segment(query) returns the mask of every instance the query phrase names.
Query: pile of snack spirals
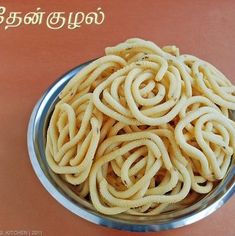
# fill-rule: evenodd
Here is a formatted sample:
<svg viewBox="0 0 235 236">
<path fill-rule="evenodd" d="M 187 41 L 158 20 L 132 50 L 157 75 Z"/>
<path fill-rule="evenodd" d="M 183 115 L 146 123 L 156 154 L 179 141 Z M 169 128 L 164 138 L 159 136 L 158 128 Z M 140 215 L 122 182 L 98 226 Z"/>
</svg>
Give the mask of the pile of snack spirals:
<svg viewBox="0 0 235 236">
<path fill-rule="evenodd" d="M 174 46 L 168 46 L 161 48 L 152 42 L 135 38 L 105 49 L 105 55 L 86 66 L 71 79 L 60 94 L 60 99 L 53 112 L 47 132 L 46 157 L 50 168 L 68 183 L 76 187 L 76 193 L 82 198 L 86 199 L 100 212 L 104 214 L 118 214 L 123 212 L 127 214 L 138 215 L 156 215 L 162 212 L 185 207 L 193 203 L 197 197 L 210 192 L 220 179 L 224 178 L 231 162 L 235 149 L 235 124 L 229 117 L 230 110 L 235 110 L 235 86 L 217 69 L 209 63 L 194 56 L 180 54 L 178 48 Z"/>
</svg>

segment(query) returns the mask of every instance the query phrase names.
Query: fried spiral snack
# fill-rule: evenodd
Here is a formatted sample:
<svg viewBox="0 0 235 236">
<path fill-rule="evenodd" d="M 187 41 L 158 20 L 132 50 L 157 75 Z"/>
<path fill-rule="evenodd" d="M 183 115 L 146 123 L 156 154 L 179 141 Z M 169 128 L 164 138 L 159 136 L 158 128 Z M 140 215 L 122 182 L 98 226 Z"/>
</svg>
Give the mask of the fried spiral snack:
<svg viewBox="0 0 235 236">
<path fill-rule="evenodd" d="M 151 42 L 135 38 L 128 40 L 113 47 L 105 48 L 106 55 L 94 61 L 82 69 L 70 80 L 61 93 L 52 115 L 47 132 L 46 156 L 49 167 L 68 183 L 77 187 L 76 193 L 82 198 L 90 201 L 97 211 L 110 215 L 122 213 L 137 215 L 156 215 L 162 212 L 180 209 L 192 204 L 204 194 L 209 193 L 218 182 L 225 177 L 235 151 L 235 124 L 229 117 L 230 110 L 235 108 L 235 88 L 227 78 L 217 69 L 209 63 L 191 55 L 180 55 L 179 49 L 174 46 L 166 46 L 162 48 Z"/>
</svg>

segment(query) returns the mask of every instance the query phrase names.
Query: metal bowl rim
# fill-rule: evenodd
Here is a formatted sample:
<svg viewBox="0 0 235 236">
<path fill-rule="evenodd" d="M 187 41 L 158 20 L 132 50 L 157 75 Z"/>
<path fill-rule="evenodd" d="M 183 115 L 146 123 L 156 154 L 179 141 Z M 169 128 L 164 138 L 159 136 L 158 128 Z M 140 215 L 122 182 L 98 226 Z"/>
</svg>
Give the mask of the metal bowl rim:
<svg viewBox="0 0 235 236">
<path fill-rule="evenodd" d="M 151 223 L 135 224 L 117 219 L 108 217 L 104 215 L 100 215 L 94 214 L 84 209 L 68 199 L 62 194 L 58 190 L 49 180 L 46 176 L 41 167 L 35 149 L 34 139 L 35 125 L 37 123 L 36 118 L 40 109 L 43 109 L 42 105 L 44 100 L 53 89 L 55 89 L 63 83 L 68 82 L 75 73 L 94 60 L 87 62 L 80 65 L 67 72 L 51 85 L 37 102 L 32 112 L 29 122 L 28 126 L 27 139 L 28 151 L 31 163 L 35 173 L 42 184 L 52 197 L 58 201 L 62 205 L 70 211 L 79 216 L 93 223 L 105 226 L 112 228 L 123 230 L 140 232 L 153 231 L 159 231 L 172 229 L 180 227 L 191 224 L 204 218 L 216 210 L 227 202 L 231 198 L 235 191 L 235 183 L 216 201 L 214 203 L 198 212 L 187 216 L 178 218 L 167 223 L 153 224 Z M 235 168 L 233 168 L 230 174 L 234 176 Z"/>
</svg>

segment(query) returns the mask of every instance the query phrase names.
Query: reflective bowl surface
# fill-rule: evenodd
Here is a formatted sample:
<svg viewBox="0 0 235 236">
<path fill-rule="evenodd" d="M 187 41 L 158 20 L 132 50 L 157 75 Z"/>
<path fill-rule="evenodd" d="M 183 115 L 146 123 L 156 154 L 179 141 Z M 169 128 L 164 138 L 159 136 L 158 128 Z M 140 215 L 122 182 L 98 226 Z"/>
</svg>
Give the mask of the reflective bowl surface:
<svg viewBox="0 0 235 236">
<path fill-rule="evenodd" d="M 200 200 L 191 206 L 184 209 L 163 213 L 157 216 L 133 216 L 124 214 L 120 214 L 115 216 L 107 216 L 98 212 L 83 200 L 76 195 L 72 190 L 64 181 L 51 171 L 47 163 L 45 155 L 46 129 L 47 130 L 49 120 L 55 105 L 58 100 L 58 95 L 70 79 L 85 66 L 91 62 L 91 61 L 78 66 L 64 75 L 53 84 L 44 94 L 39 100 L 34 108 L 29 121 L 27 139 L 29 156 L 34 170 L 41 183 L 52 196 L 61 204 L 70 211 L 79 216 L 93 223 L 117 229 L 131 231 L 138 231 L 142 232 L 149 231 L 158 231 L 176 228 L 191 224 L 209 215 L 223 205 L 235 193 L 235 161 L 233 160 L 227 173 L 225 178 L 208 194 Z M 233 120 L 235 118 L 235 114 L 231 114 Z"/>
</svg>

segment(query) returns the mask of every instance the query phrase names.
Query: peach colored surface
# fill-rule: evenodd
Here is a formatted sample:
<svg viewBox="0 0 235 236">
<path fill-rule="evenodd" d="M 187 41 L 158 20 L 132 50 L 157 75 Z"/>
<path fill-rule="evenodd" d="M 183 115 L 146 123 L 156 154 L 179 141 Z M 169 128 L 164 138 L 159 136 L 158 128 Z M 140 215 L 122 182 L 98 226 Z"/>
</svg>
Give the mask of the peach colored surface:
<svg viewBox="0 0 235 236">
<path fill-rule="evenodd" d="M 65 28 L 57 31 L 50 30 L 45 26 L 22 26 L 18 28 L 6 30 L 0 25 L 0 176 L 0 230 L 40 230 L 45 235 L 122 235 L 188 235 L 192 236 L 201 235 L 235 235 L 235 198 L 231 199 L 228 203 L 216 212 L 205 219 L 186 227 L 161 233 L 131 233 L 114 230 L 92 224 L 74 215 L 57 203 L 45 190 L 34 173 L 29 160 L 26 143 L 27 126 L 31 112 L 36 102 L 51 83 L 66 71 L 83 62 L 102 55 L 106 46 L 115 44 L 131 37 L 140 37 L 151 40 L 160 45 L 175 44 L 185 53 L 194 54 L 214 64 L 220 69 L 235 83 L 235 1 L 159 1 L 149 0 L 82 1 L 51 1 L 25 1 L 1 1 L 0 5 L 6 6 L 8 11 L 34 11 L 36 7 L 40 7 L 47 12 L 56 11 L 89 11 L 96 10 L 100 5 L 105 13 L 106 19 L 102 25 L 96 26 L 83 26 L 79 29 L 71 31 Z"/>
</svg>

